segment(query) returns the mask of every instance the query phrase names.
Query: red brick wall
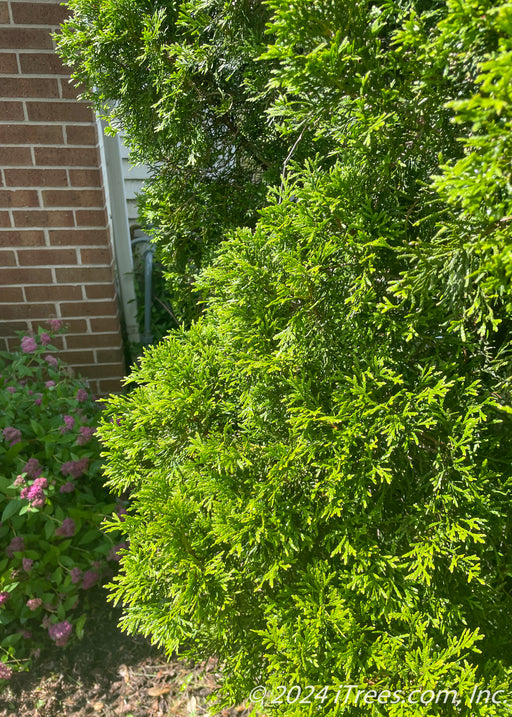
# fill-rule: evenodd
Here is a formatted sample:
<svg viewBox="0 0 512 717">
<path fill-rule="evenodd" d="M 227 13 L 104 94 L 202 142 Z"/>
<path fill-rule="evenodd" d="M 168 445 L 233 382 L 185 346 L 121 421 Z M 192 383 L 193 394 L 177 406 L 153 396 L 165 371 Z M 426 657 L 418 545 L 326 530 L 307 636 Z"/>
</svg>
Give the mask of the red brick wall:
<svg viewBox="0 0 512 717">
<path fill-rule="evenodd" d="M 121 348 L 121 337 L 113 267 L 113 259 L 103 190 L 95 118 L 87 104 L 77 101 L 75 91 L 68 81 L 68 74 L 53 50 L 52 36 L 67 11 L 56 2 L 29 2 L 0 0 L 0 348 L 16 346 L 15 330 L 34 331 L 49 318 L 62 318 L 70 329 L 62 339 L 63 358 L 88 379 L 94 393 L 119 390 L 119 380 L 125 372 Z"/>
</svg>

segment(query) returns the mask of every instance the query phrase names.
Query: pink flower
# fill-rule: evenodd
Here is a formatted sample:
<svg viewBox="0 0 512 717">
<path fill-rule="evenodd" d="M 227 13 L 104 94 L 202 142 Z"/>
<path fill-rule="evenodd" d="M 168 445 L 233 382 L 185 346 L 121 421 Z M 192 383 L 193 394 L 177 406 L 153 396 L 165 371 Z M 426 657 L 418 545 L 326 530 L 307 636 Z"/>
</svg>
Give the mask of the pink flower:
<svg viewBox="0 0 512 717">
<path fill-rule="evenodd" d="M 58 360 L 52 355 L 48 354 L 45 358 L 46 362 L 51 366 L 55 368 L 58 366 Z"/>
<path fill-rule="evenodd" d="M 5 604 L 8 600 L 10 596 L 9 597 L 9 593 L 4 591 L 5 592 L 0 592 L 0 605 L 1 605 Z"/>
<path fill-rule="evenodd" d="M 8 386 L 6 389 L 9 393 L 14 394 L 16 392 L 16 388 L 12 386 Z"/>
<path fill-rule="evenodd" d="M 89 570 L 84 573 L 83 578 L 82 589 L 86 590 L 91 588 L 97 581 L 99 577 L 99 575 L 96 571 Z"/>
<path fill-rule="evenodd" d="M 21 432 L 20 430 L 10 426 L 4 428 L 2 432 L 4 438 L 11 446 L 16 444 L 21 441 Z"/>
<path fill-rule="evenodd" d="M 22 475 L 18 475 L 14 481 L 13 482 L 13 486 L 17 486 L 16 487 L 25 485 L 25 479 Z"/>
<path fill-rule="evenodd" d="M 21 346 L 23 353 L 30 353 L 34 352 L 37 348 L 37 344 L 34 338 L 29 336 L 24 336 L 21 341 Z"/>
<path fill-rule="evenodd" d="M 50 342 L 51 344 L 51 337 L 46 333 L 42 333 L 40 336 L 40 340 L 43 345 L 48 345 Z"/>
<path fill-rule="evenodd" d="M 25 550 L 25 546 L 23 537 L 17 536 L 12 539 L 9 545 L 6 549 L 6 554 L 9 558 L 13 558 L 14 552 L 22 552 Z"/>
<path fill-rule="evenodd" d="M 88 394 L 86 390 L 82 388 L 80 388 L 77 393 L 76 400 L 79 402 L 83 402 L 87 400 L 88 396 Z"/>
<path fill-rule="evenodd" d="M 34 561 L 31 559 L 27 558 L 23 558 L 22 560 L 23 570 L 28 573 L 32 570 L 33 565 Z"/>
<path fill-rule="evenodd" d="M 25 630 L 23 631 L 22 632 L 22 637 L 25 639 L 30 639 L 32 638 L 32 634 L 30 631 L 26 630 Z"/>
<path fill-rule="evenodd" d="M 125 540 L 117 545 L 112 546 L 106 558 L 107 561 L 114 561 L 118 562 L 121 558 L 120 551 L 128 547 L 128 546 Z"/>
<path fill-rule="evenodd" d="M 40 598 L 32 598 L 34 599 L 29 599 L 26 604 L 32 612 L 39 608 L 42 604 L 42 599 Z"/>
<path fill-rule="evenodd" d="M 38 406 L 41 405 L 42 401 L 42 398 L 40 397 L 38 397 L 34 400 L 34 404 Z"/>
<path fill-rule="evenodd" d="M 73 482 L 69 481 L 68 482 L 61 486 L 60 489 L 60 493 L 70 493 L 74 491 L 75 490 L 75 486 Z"/>
<path fill-rule="evenodd" d="M 82 446 L 87 444 L 90 440 L 94 434 L 96 429 L 94 427 L 84 426 L 80 426 L 80 434 L 77 439 L 76 444 Z"/>
<path fill-rule="evenodd" d="M 6 665 L 2 662 L 0 662 L 0 679 L 10 679 L 12 675 L 12 670 L 10 667 Z"/>
<path fill-rule="evenodd" d="M 67 621 L 48 626 L 48 632 L 51 639 L 54 640 L 57 646 L 65 646 L 67 642 L 72 631 L 72 625 Z"/>
<path fill-rule="evenodd" d="M 55 534 L 64 537 L 70 537 L 74 535 L 76 530 L 76 526 L 74 520 L 68 517 L 64 519 L 60 527 L 55 530 Z"/>
<path fill-rule="evenodd" d="M 30 478 L 38 478 L 41 474 L 43 472 L 38 459 L 34 458 L 30 458 L 26 463 L 23 468 L 22 472 L 27 474 Z"/>
<path fill-rule="evenodd" d="M 59 331 L 62 326 L 62 322 L 58 319 L 50 319 L 49 322 L 50 326 L 53 331 Z"/>
<path fill-rule="evenodd" d="M 45 502 L 44 488 L 48 487 L 48 480 L 44 477 L 40 477 L 35 479 L 32 485 L 26 487 L 21 490 L 20 495 L 21 498 L 29 500 L 32 506 L 38 508 L 42 507 Z"/>
<path fill-rule="evenodd" d="M 61 468 L 61 472 L 64 476 L 69 475 L 76 479 L 78 478 L 87 470 L 89 461 L 89 457 L 85 457 L 80 460 L 76 461 L 69 461 L 63 464 Z"/>
<path fill-rule="evenodd" d="M 50 388 L 54 387 L 56 385 L 55 381 L 51 380 L 50 380 L 46 382 L 45 383 L 45 387 L 49 389 Z"/>
<path fill-rule="evenodd" d="M 82 572 L 80 568 L 76 567 L 74 567 L 70 572 L 71 577 L 71 581 L 74 585 L 75 584 L 79 583 L 82 577 Z"/>
<path fill-rule="evenodd" d="M 68 430 L 70 430 L 74 427 L 75 421 L 73 417 L 69 415 L 65 415 L 64 418 L 64 422 Z"/>
</svg>

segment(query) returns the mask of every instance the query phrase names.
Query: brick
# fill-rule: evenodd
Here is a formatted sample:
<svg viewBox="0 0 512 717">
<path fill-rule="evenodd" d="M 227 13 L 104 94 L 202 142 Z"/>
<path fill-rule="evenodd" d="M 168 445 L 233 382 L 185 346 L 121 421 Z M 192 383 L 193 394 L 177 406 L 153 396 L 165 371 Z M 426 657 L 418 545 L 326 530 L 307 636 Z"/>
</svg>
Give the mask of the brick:
<svg viewBox="0 0 512 717">
<path fill-rule="evenodd" d="M 2 81 L 1 93 L 4 98 L 8 97 L 35 98 L 41 97 L 48 98 L 58 98 L 58 87 L 57 80 L 53 79 L 34 78 L 4 77 Z M 0 28 L 0 43 L 1 41 L 1 30 Z"/>
<path fill-rule="evenodd" d="M 105 227 L 107 223 L 107 218 L 105 210 L 76 210 L 76 218 L 77 226 L 84 226 Z"/>
<path fill-rule="evenodd" d="M 24 301 L 23 292 L 20 287 L 0 287 L 0 303 L 9 303 L 22 302 Z"/>
<path fill-rule="evenodd" d="M 55 246 L 78 245 L 88 245 L 107 246 L 109 243 L 107 230 L 102 229 L 98 230 L 94 229 L 70 229 L 68 230 L 52 230 L 49 232 L 50 244 Z"/>
<path fill-rule="evenodd" d="M 37 191 L 33 190 L 0 190 L 0 207 L 4 208 L 9 207 L 35 207 L 39 206 L 39 199 Z"/>
<path fill-rule="evenodd" d="M 27 186 L 38 187 L 56 186 L 61 187 L 67 185 L 67 175 L 65 169 L 41 169 L 32 168 L 28 169 L 8 169 L 4 170 L 6 186 L 26 187 Z"/>
<path fill-rule="evenodd" d="M 117 316 L 118 306 L 116 301 L 107 301 L 87 302 L 83 302 L 61 303 L 61 313 L 63 317 L 81 317 L 83 316 L 94 317 L 106 315 L 109 316 Z"/>
<path fill-rule="evenodd" d="M 39 268 L 14 268 L 4 269 L 0 268 L 0 285 L 7 285 L 11 284 L 15 285 L 36 284 L 47 284 L 51 283 L 52 278 L 50 269 L 46 268 L 43 269 L 38 267 Z"/>
<path fill-rule="evenodd" d="M 29 328 L 27 322 L 12 322 L 8 323 L 0 322 L 0 335 L 10 337 L 12 343 L 10 347 L 19 349 L 20 344 L 20 340 L 11 336 L 16 331 L 25 331 Z"/>
<path fill-rule="evenodd" d="M 67 144 L 74 145 L 84 145 L 95 146 L 98 142 L 94 125 L 87 126 L 77 125 L 68 125 L 66 128 L 66 132 Z"/>
<path fill-rule="evenodd" d="M 69 171 L 70 181 L 72 186 L 95 187 L 102 187 L 102 179 L 100 171 L 92 169 L 90 170 L 83 169 L 78 170 L 70 169 Z"/>
<path fill-rule="evenodd" d="M 0 74 L 18 74 L 18 65 L 16 55 L 15 53 L 0 53 Z M 1 4 L 0 6 L 0 15 L 1 13 Z"/>
<path fill-rule="evenodd" d="M 69 10 L 58 4 L 50 3 L 21 2 L 17 1 L 11 3 L 11 7 L 14 23 L 24 25 L 36 24 L 45 25 L 58 25 L 66 19 L 69 15 Z"/>
<path fill-rule="evenodd" d="M 67 363 L 71 365 L 90 364 L 94 364 L 95 362 L 94 353 L 92 349 L 90 350 L 64 350 L 62 353 L 61 358 Z"/>
<path fill-rule="evenodd" d="M 14 125 L 0 125 L 0 144 L 58 144 L 63 143 L 63 134 L 61 126 L 51 125 L 38 125 L 16 124 Z"/>
<path fill-rule="evenodd" d="M 2 307 L 2 317 L 4 320 L 15 319 L 23 319 L 44 318 L 48 316 L 55 308 L 53 304 L 29 303 L 25 303 L 21 304 L 14 304 Z"/>
<path fill-rule="evenodd" d="M 9 101 L 0 101 L 0 120 L 5 121 L 24 121 L 24 115 L 23 106 L 21 102 Z"/>
<path fill-rule="evenodd" d="M 119 322 L 118 318 L 107 318 L 103 317 L 105 318 L 91 319 L 90 323 L 91 325 L 91 330 L 96 333 L 109 332 L 115 332 L 120 330 Z M 119 345 L 117 343 L 107 344 L 108 345 L 115 346 Z"/>
<path fill-rule="evenodd" d="M 13 231 L 4 231 L 0 231 L 0 246 L 9 247 L 17 247 L 26 246 L 30 247 L 43 246 L 45 243 L 45 239 L 44 232 L 39 230 Z"/>
<path fill-rule="evenodd" d="M 109 379 L 101 380 L 97 381 L 98 387 L 96 390 L 97 395 L 103 396 L 112 393 L 116 394 L 122 392 L 122 378 L 118 379 Z"/>
<path fill-rule="evenodd" d="M 22 73 L 29 74 L 36 74 L 39 76 L 48 74 L 53 75 L 68 75 L 69 71 L 64 66 L 60 58 L 54 53 L 21 53 L 19 58 Z"/>
<path fill-rule="evenodd" d="M 102 249 L 95 248 L 93 249 L 81 249 L 81 263 L 85 265 L 91 264 L 110 265 L 112 261 L 112 256 L 110 250 L 106 248 Z"/>
<path fill-rule="evenodd" d="M 0 211 L 0 227 L 11 227 L 11 219 L 9 213 L 6 211 Z"/>
<path fill-rule="evenodd" d="M 31 121 L 84 122 L 91 123 L 93 120 L 93 114 L 88 104 L 79 102 L 67 102 L 60 101 L 56 102 L 27 102 L 27 107 L 28 119 Z"/>
<path fill-rule="evenodd" d="M 33 250 L 23 249 L 18 251 L 18 259 L 20 266 L 46 266 L 76 264 L 76 252 L 72 249 L 53 249 L 44 247 Z"/>
<path fill-rule="evenodd" d="M 62 323 L 66 331 L 72 334 L 81 334 L 85 333 L 89 330 L 86 319 L 69 319 Z M 63 340 L 66 341 L 67 333 Z"/>
<path fill-rule="evenodd" d="M 7 2 L 0 2 L 0 24 L 9 24 L 10 20 L 9 15 L 8 6 Z"/>
<path fill-rule="evenodd" d="M 71 285 L 61 285 L 54 284 L 45 286 L 26 287 L 26 294 L 27 301 L 51 301 L 55 302 L 60 301 L 79 301 L 83 299 L 81 286 Z"/>
<path fill-rule="evenodd" d="M 4 167 L 21 165 L 25 166 L 32 165 L 32 157 L 30 148 L 26 147 L 3 147 L 1 150 L 1 162 Z"/>
<path fill-rule="evenodd" d="M 78 267 L 58 268 L 55 270 L 58 283 L 107 283 L 113 281 L 113 273 L 111 269 L 106 267 L 96 267 L 86 268 Z"/>
<path fill-rule="evenodd" d="M 14 251 L 1 250 L 0 253 L 0 267 L 16 266 L 16 259 Z"/>
<path fill-rule="evenodd" d="M 92 148 L 69 148 L 67 147 L 57 148 L 35 147 L 35 157 L 36 165 L 43 166 L 74 166 L 81 165 L 94 167 L 99 165 L 99 160 L 97 150 Z"/>
<path fill-rule="evenodd" d="M 77 99 L 81 93 L 85 91 L 85 87 L 82 85 L 75 86 L 73 82 L 68 79 L 60 79 L 61 93 L 63 98 L 70 99 Z"/>
<path fill-rule="evenodd" d="M 124 365 L 120 363 L 103 366 L 99 365 L 89 365 L 80 369 L 88 378 L 97 378 L 102 379 L 118 377 L 123 377 L 125 373 Z"/>
<path fill-rule="evenodd" d="M 72 211 L 58 210 L 50 210 L 46 211 L 42 210 L 28 211 L 13 210 L 14 224 L 17 227 L 65 227 L 74 225 L 73 215 Z"/>
<path fill-rule="evenodd" d="M 104 201 L 103 192 L 100 190 L 49 190 L 43 192 L 43 204 L 47 207 L 104 207 Z"/>
<path fill-rule="evenodd" d="M 115 290 L 114 285 L 105 284 L 93 285 L 87 285 L 85 288 L 87 299 L 111 299 L 115 298 Z"/>
<path fill-rule="evenodd" d="M 0 27 L 0 47 L 3 49 L 17 49 L 21 48 L 34 49 L 53 49 L 53 45 L 49 29 L 43 28 L 23 28 L 11 26 L 9 27 Z"/>
<path fill-rule="evenodd" d="M 121 345 L 121 337 L 119 333 L 92 334 L 70 335 L 66 335 L 66 344 L 69 349 L 74 349 L 89 348 L 96 349 L 101 347 L 110 348 L 119 348 Z M 119 328 L 119 324 L 117 324 L 117 328 Z"/>
<path fill-rule="evenodd" d="M 97 362 L 101 364 L 115 363 L 122 364 L 124 363 L 124 358 L 123 353 L 121 349 L 107 349 L 105 350 L 99 350 L 96 352 Z"/>
</svg>

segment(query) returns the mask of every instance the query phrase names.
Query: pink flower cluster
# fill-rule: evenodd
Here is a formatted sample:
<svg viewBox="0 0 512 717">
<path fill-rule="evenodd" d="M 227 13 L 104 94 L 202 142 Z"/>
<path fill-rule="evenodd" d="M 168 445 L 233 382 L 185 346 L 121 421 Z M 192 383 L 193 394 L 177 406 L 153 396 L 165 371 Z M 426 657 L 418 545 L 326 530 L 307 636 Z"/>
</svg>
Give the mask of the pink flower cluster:
<svg viewBox="0 0 512 717">
<path fill-rule="evenodd" d="M 79 388 L 77 394 L 76 399 L 78 402 L 82 402 L 86 401 L 88 397 L 88 393 L 85 389 Z"/>
<path fill-rule="evenodd" d="M 29 500 L 34 508 L 39 508 L 43 506 L 45 502 L 45 495 L 43 489 L 47 487 L 48 483 L 47 479 L 43 477 L 35 479 L 32 485 L 26 487 L 21 490 L 20 495 L 21 498 Z"/>
<path fill-rule="evenodd" d="M 118 562 L 121 558 L 120 551 L 128 547 L 127 541 L 124 541 L 114 546 L 113 545 L 106 557 L 106 561 L 114 561 Z"/>
<path fill-rule="evenodd" d="M 40 465 L 39 460 L 35 458 L 30 458 L 25 464 L 22 470 L 22 473 L 26 473 L 28 477 L 33 478 L 37 478 L 41 475 L 42 469 Z"/>
<path fill-rule="evenodd" d="M 74 491 L 75 490 L 75 486 L 73 482 L 72 481 L 68 481 L 68 482 L 61 486 L 60 489 L 60 493 L 70 493 Z"/>
<path fill-rule="evenodd" d="M 76 528 L 75 523 L 73 519 L 68 517 L 64 519 L 60 527 L 55 530 L 55 534 L 64 537 L 71 537 L 75 534 Z"/>
<path fill-rule="evenodd" d="M 40 336 L 41 343 L 46 346 L 47 345 L 51 343 L 51 337 L 46 333 L 42 333 Z"/>
<path fill-rule="evenodd" d="M 5 592 L 0 592 L 0 605 L 2 605 L 6 603 L 8 601 L 9 597 L 9 593 L 4 591 Z"/>
<path fill-rule="evenodd" d="M 99 575 L 96 571 L 88 570 L 83 575 L 82 589 L 87 590 L 91 588 L 97 581 L 99 577 Z"/>
<path fill-rule="evenodd" d="M 81 459 L 76 461 L 69 461 L 63 464 L 61 468 L 61 473 L 65 476 L 69 475 L 73 478 L 77 479 L 87 470 L 89 462 L 89 457 L 85 457 Z"/>
<path fill-rule="evenodd" d="M 14 552 L 22 552 L 25 550 L 25 546 L 23 537 L 17 536 L 12 539 L 9 545 L 6 549 L 6 554 L 9 558 L 13 558 Z"/>
<path fill-rule="evenodd" d="M 62 322 L 58 319 L 50 319 L 49 322 L 50 326 L 53 331 L 59 331 L 62 326 Z"/>
<path fill-rule="evenodd" d="M 8 666 L 6 665 L 2 662 L 0 662 L 0 679 L 9 679 L 12 675 L 12 669 Z"/>
<path fill-rule="evenodd" d="M 42 604 L 42 599 L 40 598 L 32 598 L 34 599 L 30 599 L 27 601 L 27 605 L 31 611 L 34 611 L 39 608 Z"/>
<path fill-rule="evenodd" d="M 80 435 L 78 436 L 76 441 L 77 445 L 83 446 L 87 444 L 91 439 L 94 434 L 96 429 L 93 427 L 85 426 L 81 426 L 79 431 Z"/>
<path fill-rule="evenodd" d="M 21 431 L 11 426 L 6 426 L 2 432 L 3 436 L 10 446 L 17 444 L 21 441 Z"/>
<path fill-rule="evenodd" d="M 69 415 L 65 415 L 63 420 L 65 425 L 60 428 L 60 432 L 63 434 L 67 432 L 68 430 L 72 430 L 75 424 L 75 418 Z"/>
<path fill-rule="evenodd" d="M 21 346 L 23 353 L 33 353 L 37 348 L 37 344 L 34 338 L 29 336 L 24 336 L 21 341 Z"/>
<path fill-rule="evenodd" d="M 68 621 L 65 621 L 48 626 L 48 632 L 51 639 L 54 640 L 57 646 L 65 646 L 67 642 L 72 631 L 72 625 Z"/>
</svg>

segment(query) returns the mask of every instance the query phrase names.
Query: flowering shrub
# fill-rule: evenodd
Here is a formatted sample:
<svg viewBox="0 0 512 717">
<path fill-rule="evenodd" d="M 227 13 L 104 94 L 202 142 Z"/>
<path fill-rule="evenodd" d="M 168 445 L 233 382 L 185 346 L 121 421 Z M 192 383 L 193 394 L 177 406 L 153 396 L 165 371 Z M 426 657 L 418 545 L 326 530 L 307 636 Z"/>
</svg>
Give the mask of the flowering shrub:
<svg viewBox="0 0 512 717">
<path fill-rule="evenodd" d="M 117 509 L 102 486 L 100 450 L 95 431 L 99 408 L 82 380 L 75 378 L 56 355 L 57 349 L 52 343 L 54 332 L 61 329 L 60 322 L 53 320 L 50 331 L 40 330 L 38 336 L 22 336 L 20 352 L 0 354 L 0 682 L 25 667 L 46 643 L 64 647 L 70 639 L 81 637 L 87 613 L 89 589 L 111 576 L 120 546 L 100 531 L 100 524 L 106 515 Z M 117 511 L 120 516 L 125 509 L 118 504 Z"/>
</svg>

